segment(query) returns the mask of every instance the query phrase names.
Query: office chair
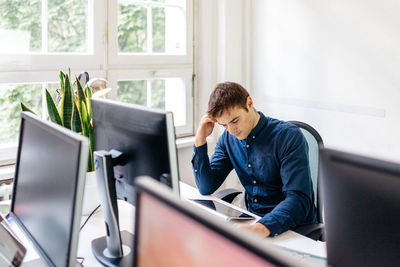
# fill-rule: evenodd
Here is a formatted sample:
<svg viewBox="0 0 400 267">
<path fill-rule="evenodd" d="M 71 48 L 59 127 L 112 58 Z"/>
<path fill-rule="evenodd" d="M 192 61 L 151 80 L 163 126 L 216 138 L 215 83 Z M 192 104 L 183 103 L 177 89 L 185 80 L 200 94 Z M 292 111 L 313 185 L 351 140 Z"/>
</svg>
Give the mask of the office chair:
<svg viewBox="0 0 400 267">
<path fill-rule="evenodd" d="M 307 142 L 309 149 L 309 163 L 314 194 L 314 202 L 317 208 L 317 223 L 298 227 L 294 231 L 315 240 L 319 240 L 324 241 L 323 214 L 323 206 L 320 200 L 320 193 L 318 179 L 318 159 L 319 147 L 323 147 L 323 141 L 321 137 L 315 129 L 309 125 L 303 122 L 297 121 L 288 121 L 296 126 L 300 129 L 304 136 Z M 214 196 L 227 202 L 232 203 L 233 201 L 238 202 L 241 201 L 236 199 L 240 197 L 244 198 L 243 192 L 238 190 L 229 188 L 220 191 L 214 194 Z"/>
</svg>

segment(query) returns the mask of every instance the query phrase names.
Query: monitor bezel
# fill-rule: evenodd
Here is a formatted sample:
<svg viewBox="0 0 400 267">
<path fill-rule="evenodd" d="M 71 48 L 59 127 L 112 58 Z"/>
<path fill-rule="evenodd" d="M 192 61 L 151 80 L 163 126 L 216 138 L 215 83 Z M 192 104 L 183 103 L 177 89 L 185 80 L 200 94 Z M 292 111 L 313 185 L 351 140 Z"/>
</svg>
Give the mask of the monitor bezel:
<svg viewBox="0 0 400 267">
<path fill-rule="evenodd" d="M 89 151 L 89 142 L 87 138 L 71 131 L 61 126 L 51 122 L 43 120 L 29 112 L 22 112 L 21 117 L 19 139 L 17 153 L 15 172 L 13 183 L 13 190 L 10 210 L 10 214 L 12 218 L 33 244 L 43 260 L 50 266 L 55 266 L 55 265 L 45 251 L 31 234 L 22 221 L 14 211 L 15 207 L 15 200 L 18 183 L 18 171 L 19 173 L 21 151 L 23 144 L 24 123 L 27 121 L 57 136 L 62 136 L 70 142 L 76 143 L 79 147 L 78 170 L 76 170 L 76 174 L 77 180 L 75 188 L 73 211 L 73 215 L 71 219 L 71 224 L 70 235 L 67 254 L 67 266 L 75 266 L 78 246 L 80 224 L 82 212 L 82 205 L 86 174 Z"/>
</svg>

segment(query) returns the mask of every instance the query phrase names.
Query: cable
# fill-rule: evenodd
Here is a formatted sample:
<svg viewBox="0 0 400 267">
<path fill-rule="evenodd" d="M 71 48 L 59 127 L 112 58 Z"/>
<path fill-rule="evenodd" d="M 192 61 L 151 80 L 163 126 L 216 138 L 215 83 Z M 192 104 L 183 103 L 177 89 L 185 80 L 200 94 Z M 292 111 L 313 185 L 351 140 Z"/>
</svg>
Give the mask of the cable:
<svg viewBox="0 0 400 267">
<path fill-rule="evenodd" d="M 91 217 L 100 207 L 100 205 L 98 205 L 89 215 L 85 221 L 80 228 L 80 232 L 82 230 L 85 225 Z"/>
</svg>

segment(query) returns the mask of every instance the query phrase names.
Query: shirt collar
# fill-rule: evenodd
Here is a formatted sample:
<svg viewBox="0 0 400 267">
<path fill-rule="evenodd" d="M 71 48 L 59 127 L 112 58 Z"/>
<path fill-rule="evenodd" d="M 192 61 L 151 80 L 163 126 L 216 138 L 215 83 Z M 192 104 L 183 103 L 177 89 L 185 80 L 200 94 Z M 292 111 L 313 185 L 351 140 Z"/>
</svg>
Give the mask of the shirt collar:
<svg viewBox="0 0 400 267">
<path fill-rule="evenodd" d="M 256 126 L 250 133 L 246 139 L 248 141 L 255 139 L 257 136 L 267 123 L 267 119 L 262 112 L 258 111 L 259 115 L 260 113 L 260 118 Z"/>
</svg>

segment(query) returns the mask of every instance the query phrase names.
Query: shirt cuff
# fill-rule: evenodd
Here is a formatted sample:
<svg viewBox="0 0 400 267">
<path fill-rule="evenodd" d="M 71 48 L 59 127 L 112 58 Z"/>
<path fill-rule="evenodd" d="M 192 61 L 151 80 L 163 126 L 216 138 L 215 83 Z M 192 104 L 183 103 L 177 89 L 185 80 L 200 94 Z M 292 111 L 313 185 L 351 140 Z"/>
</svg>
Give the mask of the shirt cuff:
<svg viewBox="0 0 400 267">
<path fill-rule="evenodd" d="M 268 216 L 267 218 L 264 217 L 259 220 L 258 222 L 266 226 L 270 231 L 270 236 L 273 237 L 282 233 L 284 230 L 280 223 L 276 220 Z"/>
<path fill-rule="evenodd" d="M 193 146 L 193 152 L 192 163 L 194 163 L 194 161 L 195 157 L 200 158 L 207 157 L 208 159 L 208 152 L 207 143 L 203 145 L 198 147 Z"/>
<path fill-rule="evenodd" d="M 193 146 L 194 154 L 200 154 L 198 155 L 207 154 L 207 143 L 205 143 L 205 144 L 198 147 L 197 148 L 194 144 Z"/>
</svg>

